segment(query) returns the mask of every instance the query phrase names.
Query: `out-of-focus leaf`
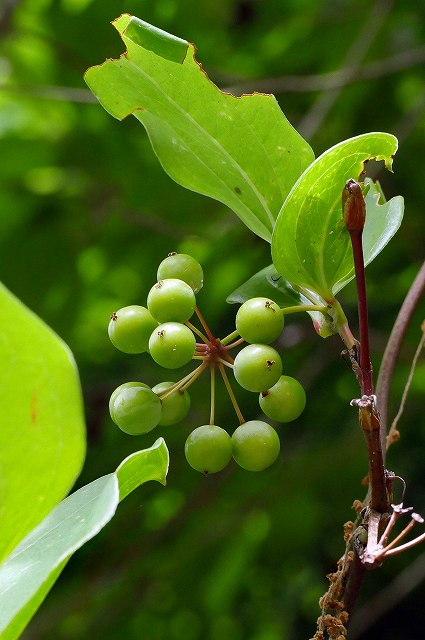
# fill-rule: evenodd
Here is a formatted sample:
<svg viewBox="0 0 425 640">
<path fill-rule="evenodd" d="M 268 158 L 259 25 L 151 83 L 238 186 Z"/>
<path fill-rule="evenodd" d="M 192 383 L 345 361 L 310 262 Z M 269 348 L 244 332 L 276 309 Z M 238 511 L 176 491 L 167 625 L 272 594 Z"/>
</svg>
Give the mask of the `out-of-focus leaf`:
<svg viewBox="0 0 425 640">
<path fill-rule="evenodd" d="M 282 112 L 274 96 L 262 94 L 244 95 L 238 98 L 220 91 L 208 78 L 194 57 L 196 47 L 129 15 L 123 15 L 113 23 L 119 32 L 127 48 L 126 53 L 117 60 L 108 60 L 103 64 L 89 69 L 85 76 L 87 84 L 106 110 L 120 120 L 131 114 L 135 115 L 145 127 L 154 149 L 165 171 L 178 183 L 192 190 L 219 200 L 231 208 L 254 233 L 269 241 L 278 212 L 294 183 L 314 158 L 311 148 L 290 124 Z"/>
<path fill-rule="evenodd" d="M 273 233 L 272 248 L 273 262 L 277 269 L 291 284 L 317 291 L 324 299 L 331 299 L 353 276 L 353 265 L 350 241 L 342 216 L 341 197 L 346 181 L 350 178 L 358 179 L 364 168 L 365 161 L 374 158 L 384 161 L 389 170 L 392 165 L 392 158 L 397 149 L 397 139 L 388 133 L 369 133 L 341 142 L 324 153 L 306 170 L 292 189 L 281 210 Z M 399 226 L 403 209 L 401 197 L 394 199 L 382 206 L 377 206 L 376 189 L 372 189 L 367 204 L 368 227 L 365 231 L 365 262 L 369 263 L 386 245 Z M 395 224 L 391 216 L 396 218 Z"/>
<path fill-rule="evenodd" d="M 156 480 L 165 484 L 168 467 L 168 451 L 164 441 L 161 437 L 151 448 L 132 454 L 121 463 L 115 472 L 100 478 L 78 490 L 60 503 L 51 512 L 35 529 L 28 534 L 0 566 L 0 636 L 2 640 L 16 640 L 41 603 L 71 555 L 86 542 L 96 535 L 114 515 L 119 501 L 140 485 L 150 480 Z"/>
<path fill-rule="evenodd" d="M 0 413 L 2 420 L 0 437 L 0 562 L 19 542 L 69 491 L 81 468 L 85 451 L 85 432 L 81 393 L 77 369 L 70 350 L 56 334 L 4 287 L 0 284 L 0 307 L 2 314 L 2 327 L 0 333 L 0 353 L 2 368 L 0 391 Z"/>
</svg>

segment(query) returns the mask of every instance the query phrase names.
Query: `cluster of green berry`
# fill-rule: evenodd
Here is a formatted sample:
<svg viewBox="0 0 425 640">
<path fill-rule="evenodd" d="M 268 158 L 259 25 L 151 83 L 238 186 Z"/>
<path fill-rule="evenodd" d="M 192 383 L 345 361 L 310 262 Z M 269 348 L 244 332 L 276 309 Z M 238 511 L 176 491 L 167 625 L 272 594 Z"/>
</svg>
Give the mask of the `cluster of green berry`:
<svg viewBox="0 0 425 640">
<path fill-rule="evenodd" d="M 124 432 L 135 435 L 149 432 L 158 425 L 167 426 L 185 419 L 190 407 L 190 400 L 187 388 L 208 368 L 211 378 L 211 406 L 209 423 L 195 429 L 186 440 L 185 453 L 188 463 L 195 469 L 205 474 L 214 473 L 224 469 L 232 458 L 243 468 L 252 471 L 260 471 L 271 465 L 277 458 L 280 448 L 279 436 L 272 426 L 261 420 L 244 421 L 226 373 L 226 368 L 232 368 L 237 383 L 246 390 L 259 393 L 259 403 L 264 415 L 277 422 L 288 422 L 297 418 L 304 409 L 306 399 L 304 389 L 296 379 L 282 374 L 282 364 L 279 352 L 269 344 L 278 338 L 284 327 L 284 311 L 272 300 L 259 297 L 248 300 L 239 308 L 236 318 L 236 330 L 221 340 L 214 337 L 196 304 L 195 294 L 203 287 L 203 269 L 194 258 L 185 254 L 172 253 L 158 266 L 158 281 L 149 292 L 146 307 L 135 305 L 125 307 L 112 314 L 108 330 L 110 339 L 114 346 L 125 353 L 136 354 L 148 352 L 156 363 L 167 369 L 181 368 L 191 360 L 200 361 L 198 367 L 177 382 L 163 382 L 151 388 L 141 382 L 129 382 L 121 385 L 112 394 L 109 405 L 111 418 Z M 240 424 L 231 437 L 226 430 L 214 424 L 215 404 L 215 369 L 220 372 Z M 228 352 L 244 342 L 248 343 L 233 359 Z M 198 328 L 189 321 L 195 313 L 203 329 Z"/>
</svg>

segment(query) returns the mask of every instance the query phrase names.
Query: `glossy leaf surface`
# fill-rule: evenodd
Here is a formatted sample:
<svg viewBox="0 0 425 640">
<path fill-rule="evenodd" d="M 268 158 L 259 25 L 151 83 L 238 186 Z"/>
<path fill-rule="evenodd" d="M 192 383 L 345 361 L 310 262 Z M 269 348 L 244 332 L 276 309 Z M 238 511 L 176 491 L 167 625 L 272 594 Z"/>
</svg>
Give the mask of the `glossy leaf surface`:
<svg viewBox="0 0 425 640">
<path fill-rule="evenodd" d="M 77 369 L 71 351 L 56 334 L 4 287 L 0 285 L 0 305 L 3 320 L 0 335 L 0 355 L 3 373 L 0 388 L 0 413 L 2 420 L 0 436 L 0 562 L 29 531 L 67 494 L 80 471 L 85 454 L 85 430 L 80 387 Z"/>
<path fill-rule="evenodd" d="M 306 296 L 295 288 L 278 273 L 274 265 L 269 265 L 254 275 L 247 281 L 230 294 L 227 299 L 227 303 L 237 303 L 242 304 L 247 300 L 256 297 L 268 297 L 281 307 L 310 304 L 313 304 Z"/>
<path fill-rule="evenodd" d="M 324 299 L 331 299 L 353 276 L 353 265 L 349 235 L 342 219 L 341 197 L 346 181 L 350 178 L 358 179 L 364 168 L 364 163 L 370 159 L 384 160 L 387 168 L 391 169 L 393 156 L 397 149 L 397 141 L 394 136 L 384 133 L 369 133 L 344 141 L 325 152 L 305 171 L 291 191 L 281 210 L 273 233 L 272 248 L 273 263 L 278 271 L 294 285 L 302 286 L 317 291 Z M 394 198 L 383 206 L 378 206 L 376 200 L 376 189 L 372 188 L 367 201 L 367 227 L 364 232 L 365 262 L 369 263 L 384 247 L 398 228 L 403 210 L 403 198 Z"/>
<path fill-rule="evenodd" d="M 156 154 L 165 170 L 175 181 L 189 189 L 219 200 L 231 208 L 254 233 L 269 241 L 277 215 L 292 186 L 314 158 L 311 148 L 289 123 L 281 110 L 274 96 L 262 94 L 244 95 L 238 98 L 220 91 L 208 78 L 202 68 L 195 59 L 195 46 L 164 32 L 132 16 L 123 15 L 113 23 L 126 45 L 127 52 L 117 60 L 107 60 L 104 64 L 88 69 L 85 77 L 87 84 L 106 110 L 120 120 L 131 114 L 135 115 L 146 129 Z"/>
<path fill-rule="evenodd" d="M 140 485 L 150 480 L 156 480 L 164 484 L 168 468 L 168 451 L 164 441 L 161 437 L 151 448 L 132 454 L 121 463 L 115 472 L 100 478 L 78 490 L 60 503 L 51 512 L 35 529 L 28 534 L 0 566 L 0 637 L 4 640 L 14 640 L 18 637 L 39 606 L 72 554 L 101 530 L 114 515 L 119 501 Z"/>
</svg>

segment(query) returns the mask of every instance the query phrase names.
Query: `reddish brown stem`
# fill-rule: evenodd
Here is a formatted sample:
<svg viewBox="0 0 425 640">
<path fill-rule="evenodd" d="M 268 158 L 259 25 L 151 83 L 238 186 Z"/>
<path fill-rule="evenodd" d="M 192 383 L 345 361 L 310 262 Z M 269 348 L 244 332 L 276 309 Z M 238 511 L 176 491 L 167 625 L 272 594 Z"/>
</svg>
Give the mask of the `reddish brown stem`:
<svg viewBox="0 0 425 640">
<path fill-rule="evenodd" d="M 345 223 L 350 235 L 353 253 L 358 299 L 358 307 L 360 342 L 360 382 L 362 398 L 358 401 L 360 425 L 364 433 L 368 450 L 370 493 L 370 508 L 377 512 L 385 513 L 388 508 L 389 501 L 387 491 L 379 414 L 377 412 L 373 396 L 373 379 L 370 355 L 368 321 L 368 311 L 362 237 L 365 221 L 366 213 L 364 197 L 360 186 L 354 179 L 349 179 L 343 193 L 343 211 Z"/>
<path fill-rule="evenodd" d="M 361 377 L 361 394 L 369 396 L 373 394 L 373 380 L 369 341 L 368 320 L 368 309 L 366 289 L 365 273 L 362 240 L 362 231 L 350 231 L 355 269 L 358 299 L 359 332 L 360 334 L 360 365 L 362 374 Z"/>
<path fill-rule="evenodd" d="M 359 421 L 367 443 L 369 474 L 369 512 L 375 514 L 375 519 L 365 524 L 365 528 L 369 528 L 369 536 L 377 541 L 381 525 L 385 526 L 385 516 L 381 518 L 388 508 L 388 497 L 380 432 L 380 423 L 373 395 L 373 379 L 370 355 L 368 323 L 368 311 L 362 237 L 366 214 L 364 198 L 360 185 L 354 180 L 348 180 L 344 189 L 342 202 L 344 219 L 349 232 L 352 246 L 357 289 L 360 342 L 357 350 L 355 341 L 350 345 L 352 366 L 360 385 L 361 398 L 352 402 L 359 408 Z M 345 624 L 355 605 L 365 572 L 366 567 L 355 547 L 357 535 L 354 531 L 354 538 L 349 541 L 338 576 L 338 603 L 343 606 L 342 612 L 335 614 L 330 607 L 325 607 L 319 620 L 324 622 L 326 609 L 337 622 Z M 320 623 L 315 638 L 324 637 Z M 324 597 L 325 601 L 332 595 L 332 583 L 331 588 Z M 341 636 L 345 637 L 345 628 Z"/>
<path fill-rule="evenodd" d="M 354 553 L 346 578 L 342 595 L 342 600 L 345 606 L 345 610 L 350 616 L 354 608 L 360 589 L 362 585 L 366 570 L 365 566 L 362 563 L 357 553 Z"/>
</svg>

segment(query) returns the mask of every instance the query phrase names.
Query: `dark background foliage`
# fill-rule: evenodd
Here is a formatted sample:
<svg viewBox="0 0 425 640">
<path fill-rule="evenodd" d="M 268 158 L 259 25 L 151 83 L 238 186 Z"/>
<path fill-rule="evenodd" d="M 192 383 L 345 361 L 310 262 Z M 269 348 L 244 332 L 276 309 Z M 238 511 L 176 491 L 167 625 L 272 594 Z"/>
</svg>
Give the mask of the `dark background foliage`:
<svg viewBox="0 0 425 640">
<path fill-rule="evenodd" d="M 112 388 L 131 378 L 157 384 L 164 376 L 146 357 L 120 355 L 108 341 L 106 329 L 111 311 L 131 303 L 143 304 L 161 259 L 172 249 L 194 254 L 204 265 L 205 285 L 198 302 L 211 325 L 222 336 L 232 330 L 235 310 L 223 301 L 232 290 L 270 261 L 269 246 L 251 234 L 225 206 L 180 188 L 164 174 L 152 152 L 144 130 L 136 120 L 115 121 L 94 102 L 82 79 L 85 68 L 123 52 L 122 43 L 108 22 L 126 11 L 197 44 L 198 58 L 215 83 L 236 92 L 259 90 L 275 93 L 285 114 L 311 143 L 317 155 L 340 140 L 371 130 L 390 131 L 401 140 L 392 175 L 376 167 L 387 197 L 400 193 L 406 197 L 405 222 L 395 239 L 367 270 L 373 357 L 376 371 L 396 312 L 424 256 L 425 9 L 420 2 L 347 0 L 206 0 L 200 4 L 186 0 L 115 0 L 4 0 L 0 8 L 0 276 L 4 283 L 57 331 L 70 344 L 79 365 L 86 403 L 89 451 L 78 486 L 112 470 L 128 453 L 151 444 L 156 433 L 131 439 L 113 426 L 106 408 Z M 172 455 L 167 489 L 150 483 L 127 498 L 108 527 L 73 558 L 23 637 L 27 640 L 119 639 L 174 640 L 293 640 L 313 636 L 319 598 L 343 549 L 342 524 L 355 516 L 350 504 L 365 493 L 361 481 L 366 472 L 365 448 L 349 400 L 359 392 L 351 373 L 339 356 L 342 346 L 336 337 L 324 341 L 315 334 L 307 318 L 290 318 L 282 340 L 285 373 L 298 377 L 306 387 L 309 402 L 304 415 L 294 423 L 281 427 L 282 452 L 278 463 L 264 473 L 251 474 L 231 466 L 226 472 L 206 479 L 192 471 L 184 460 L 183 443 L 190 430 L 208 420 L 208 387 L 200 382 L 192 389 L 192 413 L 186 424 L 161 430 Z M 351 638 L 423 639 L 425 552 L 419 548 L 387 562 L 382 569 L 367 576 Z M 419 365 L 401 424 L 402 439 L 390 452 L 388 464 L 408 482 L 407 501 L 424 513 L 425 363 Z M 415 314 L 396 371 L 391 402 L 392 414 L 396 411 L 425 313 L 424 304 Z M 355 288 L 351 284 L 340 297 L 354 329 L 356 325 Z M 216 420 L 231 431 L 237 424 L 223 393 Z M 245 394 L 246 415 L 257 416 L 256 396 Z M 391 610 L 380 618 L 381 602 Z"/>
</svg>

